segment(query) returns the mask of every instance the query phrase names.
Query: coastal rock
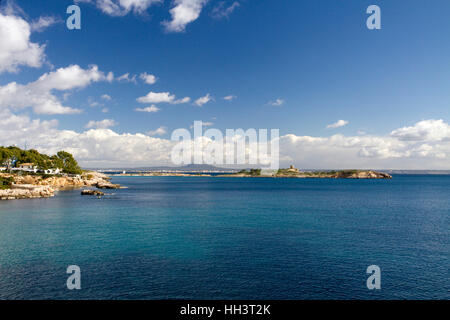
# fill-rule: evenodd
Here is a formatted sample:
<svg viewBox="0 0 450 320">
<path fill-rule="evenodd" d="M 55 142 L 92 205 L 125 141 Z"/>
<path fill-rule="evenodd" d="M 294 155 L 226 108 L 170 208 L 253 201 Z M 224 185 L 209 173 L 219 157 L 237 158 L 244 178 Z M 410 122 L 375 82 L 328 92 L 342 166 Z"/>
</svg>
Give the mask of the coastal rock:
<svg viewBox="0 0 450 320">
<path fill-rule="evenodd" d="M 54 197 L 54 189 L 49 186 L 40 186 L 25 184 L 23 185 L 13 185 L 10 189 L 4 190 L 0 190 L 0 199 L 3 200 L 25 199 L 40 198 Z"/>
<path fill-rule="evenodd" d="M 93 172 L 86 172 L 81 175 L 73 175 L 75 176 L 63 175 L 44 176 L 40 175 L 18 175 L 14 174 L 0 173 L 0 177 L 12 177 L 14 182 L 10 189 L 0 190 L 0 199 L 4 200 L 23 199 L 29 198 L 48 197 L 54 196 L 55 190 L 60 190 L 87 187 L 95 187 L 105 189 L 117 189 L 122 188 L 120 185 L 112 184 L 109 177 L 104 174 L 92 171 Z"/>
<path fill-rule="evenodd" d="M 82 190 L 81 193 L 81 195 L 85 195 L 102 196 L 106 194 L 102 192 L 97 190 Z"/>
<path fill-rule="evenodd" d="M 379 172 L 368 170 L 370 171 L 342 171 L 337 173 L 335 177 L 337 178 L 358 179 L 390 179 L 393 177 L 392 176 L 386 173 Z"/>
<path fill-rule="evenodd" d="M 112 182 L 106 181 L 101 181 L 103 182 L 98 182 L 95 186 L 100 189 L 120 189 L 121 187 L 122 186 L 115 184 L 110 183 Z"/>
</svg>

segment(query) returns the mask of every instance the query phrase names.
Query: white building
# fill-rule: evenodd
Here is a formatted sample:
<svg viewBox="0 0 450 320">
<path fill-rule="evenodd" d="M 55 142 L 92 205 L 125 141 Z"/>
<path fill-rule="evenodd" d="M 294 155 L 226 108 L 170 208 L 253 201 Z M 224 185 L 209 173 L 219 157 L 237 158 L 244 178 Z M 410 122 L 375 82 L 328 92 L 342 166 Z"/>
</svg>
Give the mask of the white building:
<svg viewBox="0 0 450 320">
<path fill-rule="evenodd" d="M 30 172 L 37 173 L 38 169 L 38 167 L 32 163 L 25 163 L 21 164 L 18 164 L 20 165 L 16 168 L 12 168 L 11 170 L 16 171 Z"/>
</svg>

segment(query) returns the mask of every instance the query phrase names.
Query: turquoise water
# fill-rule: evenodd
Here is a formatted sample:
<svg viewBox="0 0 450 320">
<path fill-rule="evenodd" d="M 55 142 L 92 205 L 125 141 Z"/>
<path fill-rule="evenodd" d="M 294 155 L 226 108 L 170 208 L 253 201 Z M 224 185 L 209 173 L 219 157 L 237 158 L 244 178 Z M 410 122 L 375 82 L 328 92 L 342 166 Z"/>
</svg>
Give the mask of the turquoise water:
<svg viewBox="0 0 450 320">
<path fill-rule="evenodd" d="M 121 177 L 112 180 L 128 187 L 102 199 L 80 196 L 80 190 L 60 192 L 55 198 L 0 202 L 0 299 L 7 299 L 234 299 L 450 299 L 450 176 L 398 176 L 391 180 L 363 180 L 173 177 Z M 82 289 L 70 291 L 66 287 L 66 267 L 74 264 L 80 266 Z M 381 290 L 368 290 L 366 286 L 366 267 L 374 264 L 381 267 Z"/>
</svg>

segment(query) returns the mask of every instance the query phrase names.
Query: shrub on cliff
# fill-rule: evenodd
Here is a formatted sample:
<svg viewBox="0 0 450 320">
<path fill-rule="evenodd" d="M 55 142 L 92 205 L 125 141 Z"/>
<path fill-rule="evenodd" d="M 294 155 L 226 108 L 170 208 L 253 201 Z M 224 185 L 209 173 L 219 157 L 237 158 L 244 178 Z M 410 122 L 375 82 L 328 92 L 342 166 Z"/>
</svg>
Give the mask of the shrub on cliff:
<svg viewBox="0 0 450 320">
<path fill-rule="evenodd" d="M 11 177 L 0 177 L 0 190 L 10 189 L 13 182 L 13 178 Z"/>
</svg>

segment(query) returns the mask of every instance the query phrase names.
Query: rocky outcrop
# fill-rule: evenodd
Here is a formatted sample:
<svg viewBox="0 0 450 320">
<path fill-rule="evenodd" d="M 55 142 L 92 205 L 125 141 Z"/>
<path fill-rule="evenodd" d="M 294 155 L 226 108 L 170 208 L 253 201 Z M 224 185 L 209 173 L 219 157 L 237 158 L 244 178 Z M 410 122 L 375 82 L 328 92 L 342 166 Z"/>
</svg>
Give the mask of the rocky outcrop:
<svg viewBox="0 0 450 320">
<path fill-rule="evenodd" d="M 81 193 L 81 195 L 85 195 L 102 196 L 106 194 L 101 191 L 95 190 L 82 190 Z"/>
<path fill-rule="evenodd" d="M 338 172 L 335 174 L 335 178 L 359 179 L 390 179 L 393 177 L 392 176 L 386 173 L 373 171 L 369 170 L 371 171 L 352 171 L 346 172 L 348 171 L 342 171 Z"/>
<path fill-rule="evenodd" d="M 4 190 L 0 190 L 0 199 L 3 200 L 28 199 L 35 198 L 44 198 L 53 197 L 55 191 L 52 187 L 48 186 L 39 186 L 27 184 L 20 185 L 13 185 L 10 189 Z"/>
<path fill-rule="evenodd" d="M 95 184 L 95 188 L 96 187 L 100 189 L 118 189 L 123 188 L 120 185 L 116 184 L 112 184 L 111 182 L 107 181 L 103 181 Z"/>
<path fill-rule="evenodd" d="M 20 175 L 0 173 L 1 176 L 14 178 L 14 183 L 10 189 L 0 190 L 0 199 L 3 200 L 24 199 L 28 198 L 49 197 L 53 196 L 55 191 L 60 190 L 88 187 L 95 187 L 105 189 L 116 189 L 121 188 L 121 186 L 110 182 L 110 178 L 104 174 L 96 172 L 86 172 L 81 175 L 71 176 L 59 176 L 55 175 L 50 177 L 38 175 Z"/>
</svg>

